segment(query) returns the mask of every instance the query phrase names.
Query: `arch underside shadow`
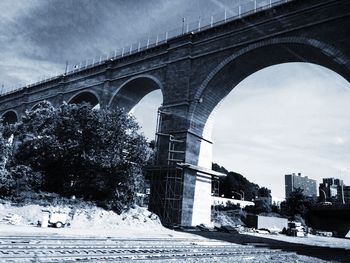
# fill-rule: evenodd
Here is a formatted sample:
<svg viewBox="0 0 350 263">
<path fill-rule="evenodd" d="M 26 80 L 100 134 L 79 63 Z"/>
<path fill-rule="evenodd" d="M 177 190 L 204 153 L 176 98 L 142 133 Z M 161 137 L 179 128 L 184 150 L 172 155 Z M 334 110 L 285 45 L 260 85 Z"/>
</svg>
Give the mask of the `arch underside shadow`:
<svg viewBox="0 0 350 263">
<path fill-rule="evenodd" d="M 128 81 L 121 86 L 116 93 L 112 98 L 109 104 L 109 109 L 117 108 L 116 107 L 124 109 L 125 112 L 130 112 L 140 101 L 144 97 L 151 92 L 159 89 L 162 90 L 160 82 L 153 78 L 147 77 L 138 77 Z"/>
<path fill-rule="evenodd" d="M 15 124 L 18 120 L 18 115 L 15 111 L 11 110 L 10 110 L 6 112 L 2 115 L 2 123 L 5 124 Z"/>
<path fill-rule="evenodd" d="M 271 66 L 285 63 L 296 62 L 305 62 L 319 65 L 329 69 L 337 73 L 350 81 L 350 75 L 349 70 L 345 64 L 341 64 L 336 56 L 331 56 L 322 50 L 311 45 L 296 43 L 282 43 L 278 44 L 271 44 L 255 48 L 237 56 L 232 55 L 232 60 L 226 63 L 203 85 L 203 89 L 195 95 L 202 101 L 194 105 L 190 113 L 191 117 L 190 129 L 198 134 L 203 134 L 204 128 L 209 117 L 215 108 L 241 81 L 258 71 Z"/>
<path fill-rule="evenodd" d="M 84 91 L 74 95 L 68 102 L 70 104 L 78 104 L 87 103 L 94 107 L 100 103 L 99 100 L 98 96 L 94 93 L 90 91 Z"/>
</svg>

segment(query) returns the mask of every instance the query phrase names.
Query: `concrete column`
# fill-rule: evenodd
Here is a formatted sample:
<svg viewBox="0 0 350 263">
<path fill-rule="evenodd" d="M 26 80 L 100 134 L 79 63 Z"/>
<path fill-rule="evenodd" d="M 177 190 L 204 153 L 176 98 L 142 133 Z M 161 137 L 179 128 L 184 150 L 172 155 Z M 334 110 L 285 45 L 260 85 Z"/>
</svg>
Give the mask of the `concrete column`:
<svg viewBox="0 0 350 263">
<path fill-rule="evenodd" d="M 186 169 L 184 172 L 184 187 L 183 210 L 183 225 L 189 225 L 193 226 L 201 224 L 210 224 L 211 214 L 211 176 L 202 172 Z M 186 163 L 194 165 L 211 171 L 212 155 L 212 143 L 201 136 L 192 132 L 188 132 L 186 142 Z"/>
<path fill-rule="evenodd" d="M 201 166 L 202 169 L 210 170 L 212 161 L 211 150 L 212 142 L 204 138 L 201 134 L 197 134 L 189 130 L 189 124 L 187 112 L 188 106 L 180 105 L 171 107 L 165 107 L 161 108 L 160 125 L 157 148 L 158 156 L 157 166 L 177 166 L 177 169 L 181 168 L 178 164 L 183 163 L 189 164 L 195 166 Z M 180 224 L 186 226 L 195 226 L 201 224 L 210 224 L 211 214 L 211 175 L 192 169 L 182 168 L 182 193 L 180 203 L 180 209 L 176 211 L 179 213 L 180 220 Z M 174 148 L 175 151 L 184 151 L 184 154 L 176 153 L 172 156 L 169 152 L 169 142 L 170 138 L 169 134 L 179 141 Z M 167 199 L 166 195 L 163 191 L 159 197 L 158 203 L 163 203 L 164 209 L 168 209 Z M 169 160 L 169 155 L 174 159 L 183 159 L 175 163 Z M 158 211 L 160 218 L 165 220 L 162 216 L 168 211 Z M 149 207 L 156 207 L 157 200 L 151 198 L 153 203 Z M 166 177 L 166 172 L 164 172 L 163 177 Z M 170 197 L 168 202 L 172 202 Z"/>
<path fill-rule="evenodd" d="M 109 63 L 108 64 L 106 70 L 105 70 L 103 86 L 99 88 L 101 88 L 100 92 L 98 92 L 100 96 L 100 101 L 99 101 L 101 110 L 102 109 L 106 109 L 107 108 L 113 93 L 111 89 L 112 87 L 111 83 L 112 75 L 112 66 L 111 62 Z M 97 91 L 99 89 L 98 87 Z"/>
<path fill-rule="evenodd" d="M 110 81 L 106 80 L 103 84 L 101 92 L 99 92 L 100 96 L 100 101 L 99 101 L 101 110 L 102 109 L 106 109 L 108 106 L 110 100 L 112 96 L 111 86 Z"/>
</svg>

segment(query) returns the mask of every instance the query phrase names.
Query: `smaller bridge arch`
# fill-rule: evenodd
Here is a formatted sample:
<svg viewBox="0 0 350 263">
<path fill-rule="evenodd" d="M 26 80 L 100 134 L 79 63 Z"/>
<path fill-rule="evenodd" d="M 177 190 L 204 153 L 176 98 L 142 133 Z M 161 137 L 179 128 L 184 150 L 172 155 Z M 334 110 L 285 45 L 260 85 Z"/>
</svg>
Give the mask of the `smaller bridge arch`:
<svg viewBox="0 0 350 263">
<path fill-rule="evenodd" d="M 91 90 L 86 90 L 79 92 L 70 97 L 69 101 L 68 99 L 68 104 L 77 104 L 88 103 L 93 107 L 95 107 L 100 104 L 100 99 L 97 93 Z"/>
<path fill-rule="evenodd" d="M 19 117 L 18 113 L 14 110 L 10 110 L 6 111 L 6 112 L 2 114 L 2 123 L 5 124 L 16 124 L 14 123 L 18 122 Z"/>
<path fill-rule="evenodd" d="M 151 92 L 159 89 L 163 92 L 163 87 L 161 82 L 155 77 L 151 75 L 138 75 L 128 80 L 121 85 L 113 95 L 108 105 L 108 108 L 112 109 L 115 107 L 123 108 L 126 112 L 130 112 L 139 102 L 141 99 Z"/>
<path fill-rule="evenodd" d="M 35 104 L 31 107 L 31 110 L 35 110 L 38 109 L 38 108 L 42 103 L 46 103 L 50 105 L 51 107 L 52 105 L 52 103 L 46 100 L 42 101 L 41 101 Z"/>
</svg>

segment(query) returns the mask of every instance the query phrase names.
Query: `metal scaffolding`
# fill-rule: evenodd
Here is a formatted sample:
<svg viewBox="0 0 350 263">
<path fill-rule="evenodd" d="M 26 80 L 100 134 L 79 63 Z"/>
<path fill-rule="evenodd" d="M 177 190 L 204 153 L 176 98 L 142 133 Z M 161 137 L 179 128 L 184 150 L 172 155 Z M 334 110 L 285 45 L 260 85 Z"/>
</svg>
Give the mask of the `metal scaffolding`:
<svg viewBox="0 0 350 263">
<path fill-rule="evenodd" d="M 154 167 L 149 171 L 149 175 L 151 184 L 151 191 L 149 207 L 150 210 L 158 215 L 164 225 L 181 224 L 182 199 L 183 191 L 183 171 L 173 166 L 172 167 L 168 166 L 169 167 Z"/>
</svg>

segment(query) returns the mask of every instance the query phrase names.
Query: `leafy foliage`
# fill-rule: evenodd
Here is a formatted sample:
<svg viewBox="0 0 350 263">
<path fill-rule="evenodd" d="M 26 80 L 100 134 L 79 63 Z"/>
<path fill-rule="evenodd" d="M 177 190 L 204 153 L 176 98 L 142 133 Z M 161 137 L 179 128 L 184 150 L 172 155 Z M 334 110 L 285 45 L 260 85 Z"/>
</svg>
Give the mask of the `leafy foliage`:
<svg viewBox="0 0 350 263">
<path fill-rule="evenodd" d="M 23 165 L 19 165 L 14 167 L 10 169 L 11 178 L 14 182 L 16 186 L 14 189 L 14 195 L 18 196 L 23 192 L 39 191 L 42 188 L 43 180 L 42 174 L 38 172 L 34 172 L 30 167 Z"/>
<path fill-rule="evenodd" d="M 244 210 L 247 212 L 254 214 L 268 213 L 272 212 L 272 205 L 262 200 L 255 200 L 254 202 L 254 206 L 248 206 L 244 207 Z"/>
<path fill-rule="evenodd" d="M 220 183 L 219 196 L 223 195 L 230 198 L 233 196 L 236 198 L 240 198 L 243 190 L 244 196 L 245 200 L 253 200 L 258 195 L 259 185 L 249 182 L 245 177 L 238 173 L 230 172 L 223 167 L 222 167 L 217 164 L 213 163 L 212 168 L 214 170 L 228 175 L 224 178 L 220 178 Z"/>
<path fill-rule="evenodd" d="M 295 190 L 290 193 L 289 197 L 285 201 L 281 203 L 281 207 L 282 213 L 288 216 L 293 220 L 295 219 L 298 214 L 304 218 L 307 213 L 312 206 L 314 205 L 314 201 L 303 194 L 303 189 L 299 188 L 296 188 Z"/>
<path fill-rule="evenodd" d="M 259 188 L 258 192 L 258 196 L 261 197 L 271 197 L 271 190 L 265 187 L 260 187 L 262 188 Z"/>
<path fill-rule="evenodd" d="M 5 168 L 9 154 L 9 152 L 10 148 L 8 143 L 4 137 L 3 135 L 4 133 L 4 128 L 2 124 L 0 122 L 0 171 L 6 170 L 5 169 Z"/>
<path fill-rule="evenodd" d="M 13 178 L 9 172 L 5 169 L 1 169 L 3 170 L 0 170 L 0 196 L 1 196 L 5 197 L 10 195 L 15 187 L 15 182 Z"/>
<path fill-rule="evenodd" d="M 133 118 L 118 109 L 114 111 L 100 110 L 92 110 L 90 105 L 72 105 L 64 104 L 58 109 L 53 108 L 49 103 L 42 102 L 34 111 L 27 111 L 20 121 L 13 130 L 17 146 L 12 161 L 13 166 L 22 165 L 12 171 L 12 175 L 21 178 L 22 174 L 27 172 L 24 167 L 32 169 L 35 180 L 31 181 L 33 187 L 43 191 L 59 193 L 64 196 L 74 195 L 78 197 L 99 202 L 119 212 L 133 203 L 137 186 L 142 178 L 141 169 L 149 157 L 149 152 L 145 138 L 137 133 L 139 128 Z"/>
<path fill-rule="evenodd" d="M 9 195 L 14 187 L 14 180 L 12 179 L 11 174 L 7 171 L 6 166 L 9 155 L 9 152 L 10 148 L 8 144 L 3 135 L 4 131 L 4 127 L 0 122 L 0 194 L 1 196 L 5 196 Z"/>
</svg>

